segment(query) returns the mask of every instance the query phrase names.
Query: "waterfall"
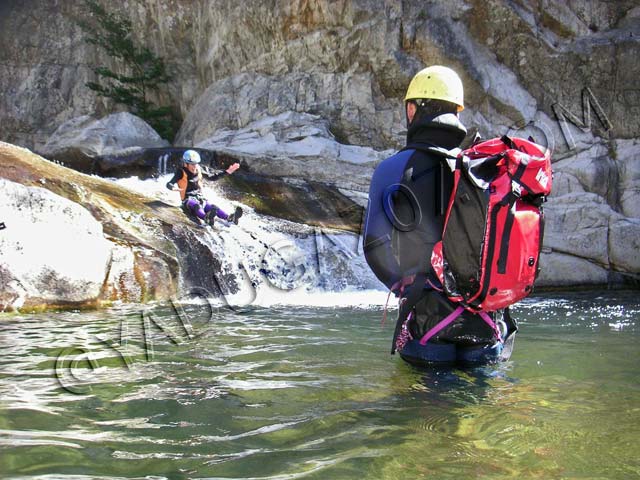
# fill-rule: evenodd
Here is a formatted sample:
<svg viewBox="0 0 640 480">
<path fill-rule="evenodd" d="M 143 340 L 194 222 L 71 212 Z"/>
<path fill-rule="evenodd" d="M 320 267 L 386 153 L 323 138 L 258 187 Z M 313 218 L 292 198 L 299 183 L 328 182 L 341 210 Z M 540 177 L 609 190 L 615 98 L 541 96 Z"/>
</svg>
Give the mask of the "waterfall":
<svg viewBox="0 0 640 480">
<path fill-rule="evenodd" d="M 169 152 L 159 156 L 157 162 L 157 167 L 158 175 L 161 176 L 165 175 L 169 173 L 167 169 L 168 167 L 168 163 L 170 156 Z"/>
</svg>

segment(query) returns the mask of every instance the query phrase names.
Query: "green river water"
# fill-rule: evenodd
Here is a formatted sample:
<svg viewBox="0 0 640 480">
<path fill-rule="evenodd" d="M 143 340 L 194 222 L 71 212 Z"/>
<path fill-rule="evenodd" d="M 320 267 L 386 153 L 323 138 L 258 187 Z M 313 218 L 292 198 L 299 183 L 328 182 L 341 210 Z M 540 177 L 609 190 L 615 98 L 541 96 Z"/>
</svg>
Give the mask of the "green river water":
<svg viewBox="0 0 640 480">
<path fill-rule="evenodd" d="M 271 307 L 234 312 L 221 307 L 210 316 L 207 307 L 193 303 L 182 314 L 188 325 L 166 306 L 148 309 L 145 317 L 165 326 L 165 334 L 151 325 L 142 330 L 142 307 L 117 308 L 107 311 L 0 316 L 0 478 L 126 478 L 383 479 L 451 478 L 640 479 L 640 302 L 637 292 L 587 292 L 531 298 L 513 308 L 521 324 L 512 359 L 503 365 L 466 370 L 418 370 L 389 355 L 392 320 L 380 327 L 381 308 Z M 99 338 L 118 343 L 128 362 Z"/>
</svg>

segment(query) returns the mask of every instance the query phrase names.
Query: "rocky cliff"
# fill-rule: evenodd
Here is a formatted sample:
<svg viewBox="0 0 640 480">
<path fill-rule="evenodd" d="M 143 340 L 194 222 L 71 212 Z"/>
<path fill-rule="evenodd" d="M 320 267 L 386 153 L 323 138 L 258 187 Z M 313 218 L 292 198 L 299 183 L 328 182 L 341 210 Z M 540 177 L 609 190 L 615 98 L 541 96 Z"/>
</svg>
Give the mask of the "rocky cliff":
<svg viewBox="0 0 640 480">
<path fill-rule="evenodd" d="M 542 284 L 573 284 L 635 281 L 640 270 L 638 192 L 640 188 L 640 91 L 637 84 L 640 53 L 640 8 L 634 0 L 611 2 L 579 0 L 402 1 L 368 0 L 282 0 L 234 2 L 127 0 L 116 7 L 132 19 L 138 37 L 166 59 L 174 78 L 158 100 L 176 107 L 184 118 L 176 143 L 220 149 L 227 156 L 241 159 L 259 172 L 288 177 L 304 175 L 306 168 L 354 197 L 360 195 L 372 165 L 351 154 L 336 162 L 343 151 L 352 154 L 357 145 L 380 150 L 401 146 L 405 128 L 400 99 L 412 75 L 425 65 L 441 63 L 458 70 L 465 86 L 466 108 L 460 117 L 473 133 L 477 128 L 484 137 L 504 134 L 529 135 L 553 149 L 556 175 L 553 197 L 547 209 L 549 219 Z M 7 0 L 0 5 L 0 113 L 1 139 L 41 150 L 59 124 L 82 114 L 101 116 L 115 108 L 83 87 L 94 65 L 118 66 L 85 43 L 74 20 L 83 15 L 82 1 Z M 319 139 L 332 137 L 345 147 L 322 149 Z M 312 155 L 292 154 L 291 144 L 316 148 Z M 381 155 L 370 151 L 371 163 Z"/>
<path fill-rule="evenodd" d="M 557 102 L 575 112 L 580 110 L 582 89 L 589 87 L 604 109 L 611 126 L 606 135 L 618 138 L 636 137 L 640 128 L 640 93 L 636 83 L 640 8 L 634 0 L 612 2 L 544 0 L 441 1 L 321 0 L 224 2 L 128 0 L 117 7 L 132 19 L 139 39 L 166 58 L 174 78 L 162 100 L 178 107 L 186 119 L 178 140 L 189 143 L 202 140 L 220 128 L 241 128 L 261 117 L 290 110 L 323 115 L 330 120 L 333 133 L 344 142 L 381 148 L 396 145 L 402 141 L 403 119 L 399 101 L 412 74 L 424 65 L 443 62 L 463 74 L 468 108 L 462 119 L 487 134 L 534 120 L 537 112 L 552 120 Z M 103 64 L 118 67 L 85 42 L 75 20 L 83 16 L 82 1 L 7 0 L 0 7 L 0 86 L 3 92 L 0 119 L 5 127 L 2 140 L 37 148 L 64 121 L 80 114 L 90 114 L 110 108 L 83 86 L 93 75 L 88 67 Z M 199 112 L 213 101 L 217 115 L 208 115 L 205 124 Z"/>
</svg>

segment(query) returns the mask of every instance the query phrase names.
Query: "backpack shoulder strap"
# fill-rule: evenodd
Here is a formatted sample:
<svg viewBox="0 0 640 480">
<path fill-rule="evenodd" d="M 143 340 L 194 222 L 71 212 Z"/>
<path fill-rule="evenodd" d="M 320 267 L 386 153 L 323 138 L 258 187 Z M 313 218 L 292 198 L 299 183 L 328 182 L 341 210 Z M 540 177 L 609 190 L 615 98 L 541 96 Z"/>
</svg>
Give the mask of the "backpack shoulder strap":
<svg viewBox="0 0 640 480">
<path fill-rule="evenodd" d="M 431 145 L 412 144 L 404 147 L 401 151 L 410 150 L 416 150 L 442 157 L 447 158 L 457 158 L 462 150 L 458 148 L 456 148 L 449 150 L 444 148 Z"/>
<path fill-rule="evenodd" d="M 518 148 L 517 146 L 509 136 L 505 135 L 504 135 L 499 139 L 510 149 L 518 150 Z"/>
</svg>

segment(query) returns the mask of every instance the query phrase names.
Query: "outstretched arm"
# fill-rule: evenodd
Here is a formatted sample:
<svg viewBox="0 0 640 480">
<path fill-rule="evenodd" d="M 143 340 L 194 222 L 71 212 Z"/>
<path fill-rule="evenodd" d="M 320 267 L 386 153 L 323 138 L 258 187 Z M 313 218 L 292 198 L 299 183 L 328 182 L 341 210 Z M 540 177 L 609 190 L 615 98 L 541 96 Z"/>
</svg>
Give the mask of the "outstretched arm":
<svg viewBox="0 0 640 480">
<path fill-rule="evenodd" d="M 240 168 L 240 164 L 236 162 L 223 171 L 218 171 L 214 173 L 203 169 L 203 173 L 209 181 L 216 181 L 224 177 L 233 173 Z"/>
</svg>

